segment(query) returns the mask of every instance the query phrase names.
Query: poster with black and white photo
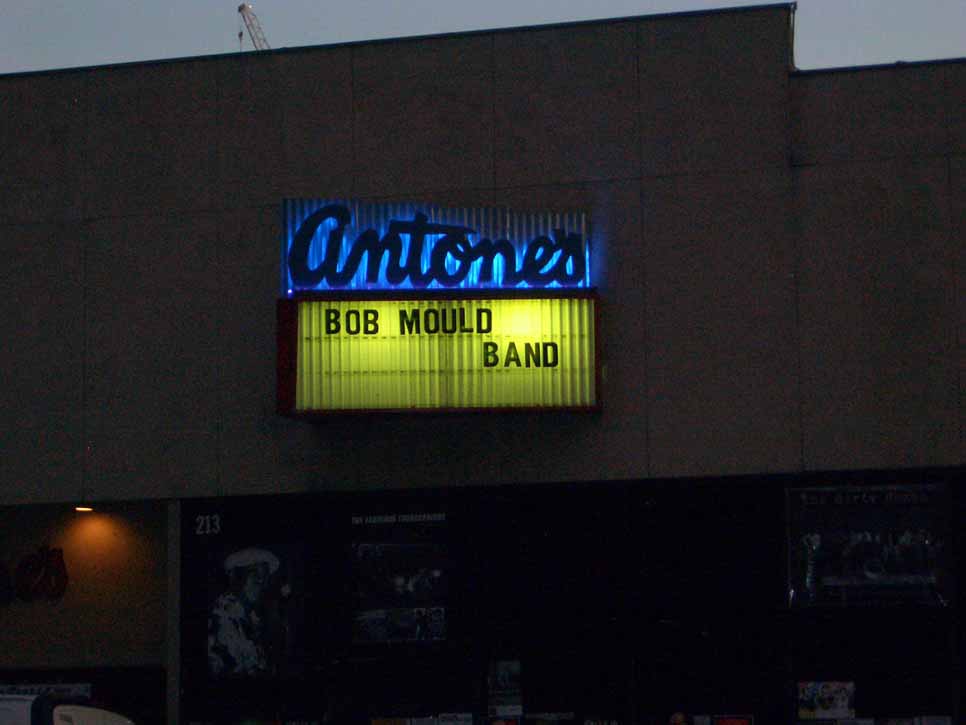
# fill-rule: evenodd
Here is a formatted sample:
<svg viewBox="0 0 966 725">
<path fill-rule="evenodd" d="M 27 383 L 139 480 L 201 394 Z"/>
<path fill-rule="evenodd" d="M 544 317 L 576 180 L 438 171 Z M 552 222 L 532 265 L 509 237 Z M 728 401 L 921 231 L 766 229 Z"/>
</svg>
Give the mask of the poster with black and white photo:
<svg viewBox="0 0 966 725">
<path fill-rule="evenodd" d="M 942 484 L 910 485 L 880 486 L 836 486 L 789 489 L 787 493 L 789 573 L 788 596 L 791 607 L 838 606 L 892 606 L 896 605 L 947 606 L 952 596 L 953 583 L 951 578 L 948 491 Z"/>
<path fill-rule="evenodd" d="M 855 695 L 856 687 L 854 682 L 828 681 L 798 682 L 798 720 L 815 720 L 835 718 L 855 718 Z"/>
<path fill-rule="evenodd" d="M 500 717 L 520 717 L 523 713 L 521 669 L 521 662 L 517 660 L 499 660 L 491 662 L 487 679 L 488 691 L 488 713 L 491 718 Z"/>
<path fill-rule="evenodd" d="M 446 638 L 447 624 L 449 553 L 446 541 L 446 514 L 441 512 L 358 515 L 352 517 L 351 563 L 354 605 L 352 640 L 358 644 L 368 644 L 439 641 Z"/>
<path fill-rule="evenodd" d="M 298 674 L 300 670 L 300 639 L 304 613 L 304 556 L 300 547 L 292 544 L 252 543 L 251 545 L 215 547 L 210 554 L 208 572 L 208 600 L 206 648 L 208 675 L 214 679 L 264 678 L 285 677 Z"/>
</svg>

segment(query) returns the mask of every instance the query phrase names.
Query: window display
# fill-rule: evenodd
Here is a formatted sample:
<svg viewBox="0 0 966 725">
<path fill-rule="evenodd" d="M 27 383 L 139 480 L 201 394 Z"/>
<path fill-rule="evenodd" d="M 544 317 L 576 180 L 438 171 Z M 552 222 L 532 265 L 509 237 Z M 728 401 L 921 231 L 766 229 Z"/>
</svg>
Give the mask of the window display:
<svg viewBox="0 0 966 725">
<path fill-rule="evenodd" d="M 791 607 L 913 605 L 937 607 L 948 607 L 952 594 L 949 557 L 948 495 L 942 485 L 897 485 L 893 486 L 840 486 L 789 489 L 787 497 L 789 534 L 789 574 L 788 599 Z"/>
<path fill-rule="evenodd" d="M 944 716 L 926 717 L 915 713 L 952 711 L 954 693 L 949 642 L 956 600 L 951 557 L 963 536 L 949 526 L 950 491 L 937 478 L 899 485 L 896 472 L 882 485 L 869 473 L 861 486 L 834 473 L 808 480 L 844 480 L 841 486 L 804 486 L 800 477 L 743 482 L 599 483 L 583 486 L 466 487 L 457 492 L 413 491 L 199 500 L 183 504 L 181 587 L 183 717 L 197 722 L 294 721 L 364 725 L 376 720 L 417 722 L 628 723 L 699 725 L 752 725 L 757 722 L 808 722 L 917 717 L 916 725 L 942 725 Z M 789 568 L 784 570 L 781 540 L 787 531 Z M 782 603 L 787 585 L 792 609 Z"/>
</svg>

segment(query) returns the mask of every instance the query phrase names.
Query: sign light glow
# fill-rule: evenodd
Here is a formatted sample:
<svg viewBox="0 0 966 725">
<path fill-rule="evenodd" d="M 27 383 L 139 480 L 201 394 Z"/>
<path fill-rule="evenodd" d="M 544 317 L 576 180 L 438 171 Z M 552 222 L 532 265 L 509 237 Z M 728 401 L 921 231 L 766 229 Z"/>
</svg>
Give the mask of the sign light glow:
<svg viewBox="0 0 966 725">
<path fill-rule="evenodd" d="M 430 410 L 524 408 L 592 409 L 597 407 L 596 295 L 588 291 L 534 294 L 526 297 L 494 294 L 407 297 L 378 295 L 279 300 L 279 409 L 282 414 L 303 415 L 326 411 L 367 410 Z"/>
<path fill-rule="evenodd" d="M 454 208 L 409 204 L 373 204 L 336 200 L 286 200 L 283 206 L 284 228 L 282 251 L 282 295 L 290 297 L 299 292 L 322 292 L 330 290 L 584 288 L 590 287 L 590 247 L 585 213 L 521 213 L 499 208 Z"/>
</svg>

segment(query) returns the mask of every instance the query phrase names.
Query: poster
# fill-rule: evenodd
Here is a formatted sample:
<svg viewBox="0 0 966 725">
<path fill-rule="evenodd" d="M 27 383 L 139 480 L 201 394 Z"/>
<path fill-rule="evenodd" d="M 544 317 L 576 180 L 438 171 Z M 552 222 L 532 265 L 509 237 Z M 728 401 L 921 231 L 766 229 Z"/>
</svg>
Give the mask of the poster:
<svg viewBox="0 0 966 725">
<path fill-rule="evenodd" d="M 298 674 L 298 651 L 303 612 L 303 556 L 299 547 L 292 545 L 258 543 L 248 546 L 231 546 L 217 547 L 211 552 L 208 571 L 208 598 L 206 650 L 208 674 L 212 679 L 269 678 Z"/>
<path fill-rule="evenodd" d="M 438 725 L 472 725 L 473 721 L 472 713 L 441 713 L 438 718 Z"/>
<path fill-rule="evenodd" d="M 548 712 L 546 713 L 528 713 L 524 719 L 524 725 L 570 725 L 576 722 L 575 712 Z"/>
<path fill-rule="evenodd" d="M 811 681 L 798 683 L 798 718 L 802 720 L 812 720 L 834 718 L 854 718 L 855 683 L 838 681 Z"/>
<path fill-rule="evenodd" d="M 364 644 L 437 641 L 445 639 L 447 630 L 448 550 L 445 539 L 446 514 L 434 512 L 367 515 L 353 516 L 351 555 L 354 606 L 352 636 L 353 642 Z"/>
<path fill-rule="evenodd" d="M 943 485 L 896 485 L 892 486 L 850 486 L 791 489 L 787 492 L 789 572 L 788 596 L 791 607 L 895 605 L 947 606 L 952 596 L 949 559 L 950 550 L 947 492 Z"/>
<path fill-rule="evenodd" d="M 88 683 L 13 683 L 9 684 L 3 683 L 0 687 L 0 695 L 32 696 L 49 695 L 72 698 L 92 698 L 92 685 Z"/>
<path fill-rule="evenodd" d="M 491 718 L 508 717 L 521 717 L 523 712 L 522 698 L 521 665 L 520 660 L 500 660 L 491 662 L 487 679 L 488 691 L 488 713 Z"/>
</svg>

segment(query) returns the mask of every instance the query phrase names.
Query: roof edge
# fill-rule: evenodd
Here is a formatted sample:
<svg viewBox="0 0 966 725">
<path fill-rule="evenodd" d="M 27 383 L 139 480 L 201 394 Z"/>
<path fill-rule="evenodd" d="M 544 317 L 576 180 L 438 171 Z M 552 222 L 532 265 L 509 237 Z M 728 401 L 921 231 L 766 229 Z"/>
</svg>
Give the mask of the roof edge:
<svg viewBox="0 0 966 725">
<path fill-rule="evenodd" d="M 887 63 L 808 69 L 796 69 L 790 75 L 794 77 L 830 74 L 840 74 L 845 73 L 903 69 L 912 69 L 925 66 L 937 66 L 957 64 L 966 64 L 966 56 L 960 57 L 911 61 L 898 61 Z"/>
<path fill-rule="evenodd" d="M 0 74 L 0 80 L 23 77 L 89 72 L 94 71 L 199 61 L 212 61 L 234 58 L 324 50 L 331 50 L 369 45 L 469 37 L 499 33 L 539 31 L 595 25 L 599 25 L 754 12 L 785 9 L 794 14 L 798 2 L 778 2 L 751 5 L 659 13 L 654 14 L 544 23 L 535 25 L 509 26 L 409 36 L 396 36 L 322 44 L 275 48 L 268 50 L 220 53 L 108 63 L 47 69 L 31 70 Z"/>
</svg>

